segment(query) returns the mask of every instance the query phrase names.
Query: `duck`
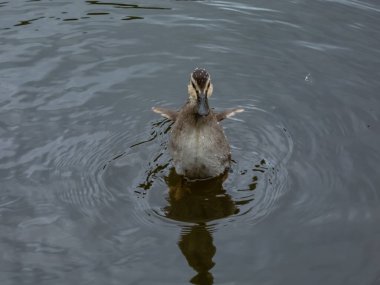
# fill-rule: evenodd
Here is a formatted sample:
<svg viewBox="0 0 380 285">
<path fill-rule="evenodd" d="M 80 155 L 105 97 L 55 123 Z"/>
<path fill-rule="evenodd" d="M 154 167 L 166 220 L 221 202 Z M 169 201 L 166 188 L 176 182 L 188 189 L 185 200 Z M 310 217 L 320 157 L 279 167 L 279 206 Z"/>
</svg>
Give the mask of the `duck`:
<svg viewBox="0 0 380 285">
<path fill-rule="evenodd" d="M 174 122 L 170 131 L 169 146 L 169 151 L 172 157 L 174 167 L 177 173 L 185 177 L 190 180 L 206 179 L 216 177 L 223 174 L 230 168 L 231 162 L 231 155 L 230 146 L 219 122 L 245 110 L 241 108 L 237 108 L 227 109 L 221 112 L 216 112 L 210 108 L 209 99 L 212 95 L 213 91 L 213 86 L 210 75 L 205 68 L 197 68 L 191 73 L 188 88 L 188 101 L 177 111 L 159 107 L 152 107 L 153 111 Z"/>
</svg>

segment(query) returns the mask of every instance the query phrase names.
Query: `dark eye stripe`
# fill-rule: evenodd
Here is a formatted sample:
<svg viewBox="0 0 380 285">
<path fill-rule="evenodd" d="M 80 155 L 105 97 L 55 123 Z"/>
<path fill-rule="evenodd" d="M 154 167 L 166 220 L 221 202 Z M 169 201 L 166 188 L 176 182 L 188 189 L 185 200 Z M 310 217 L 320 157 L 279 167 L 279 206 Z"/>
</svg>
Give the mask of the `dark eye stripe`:
<svg viewBox="0 0 380 285">
<path fill-rule="evenodd" d="M 192 82 L 191 82 L 194 89 L 196 89 L 195 84 Z"/>
</svg>

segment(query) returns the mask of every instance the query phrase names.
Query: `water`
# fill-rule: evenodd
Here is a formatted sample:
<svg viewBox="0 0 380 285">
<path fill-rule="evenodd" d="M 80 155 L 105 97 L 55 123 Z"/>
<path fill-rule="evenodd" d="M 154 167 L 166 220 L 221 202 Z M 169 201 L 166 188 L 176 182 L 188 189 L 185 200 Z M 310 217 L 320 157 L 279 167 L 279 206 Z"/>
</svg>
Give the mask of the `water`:
<svg viewBox="0 0 380 285">
<path fill-rule="evenodd" d="M 0 2 L 0 284 L 361 284 L 380 284 L 380 205 L 379 194 L 380 127 L 379 123 L 380 29 L 380 4 L 376 1 L 333 0 L 329 1 L 140 1 L 136 4 L 120 1 L 29 1 L 14 0 Z M 215 92 L 209 104 L 217 109 L 242 106 L 246 111 L 222 123 L 232 147 L 233 167 L 226 176 L 206 182 L 189 183 L 176 175 L 171 168 L 167 145 L 171 123 L 150 111 L 152 106 L 180 107 L 186 99 L 186 87 L 190 72 L 197 66 L 208 68 L 213 80 Z"/>
</svg>

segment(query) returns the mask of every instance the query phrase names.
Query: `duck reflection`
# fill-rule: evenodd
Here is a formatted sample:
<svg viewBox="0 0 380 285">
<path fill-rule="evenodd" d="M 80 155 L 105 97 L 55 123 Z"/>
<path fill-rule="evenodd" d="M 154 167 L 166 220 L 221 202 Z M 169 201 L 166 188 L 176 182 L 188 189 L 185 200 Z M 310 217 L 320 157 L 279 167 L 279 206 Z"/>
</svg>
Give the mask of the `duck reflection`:
<svg viewBox="0 0 380 285">
<path fill-rule="evenodd" d="M 226 173 L 221 176 L 211 179 L 199 181 L 188 181 L 183 176 L 177 175 L 173 168 L 165 179 L 169 189 L 168 206 L 164 207 L 165 216 L 171 219 L 184 222 L 194 223 L 194 226 L 184 227 L 178 244 L 181 251 L 185 257 L 188 263 L 198 274 L 189 281 L 194 284 L 213 284 L 213 277 L 210 271 L 214 265 L 213 258 L 216 252 L 216 248 L 213 242 L 212 233 L 206 223 L 211 221 L 229 216 L 238 213 L 238 209 L 235 203 L 223 187 L 223 183 L 227 177 L 228 173 Z"/>
<path fill-rule="evenodd" d="M 213 284 L 213 275 L 208 271 L 213 268 L 215 264 L 212 260 L 216 252 L 216 248 L 213 243 L 213 239 L 211 233 L 207 228 L 205 224 L 201 224 L 190 227 L 190 229 L 184 229 L 182 233 L 181 238 L 178 244 L 181 251 L 185 257 L 188 263 L 198 274 L 189 281 L 194 284 Z"/>
</svg>

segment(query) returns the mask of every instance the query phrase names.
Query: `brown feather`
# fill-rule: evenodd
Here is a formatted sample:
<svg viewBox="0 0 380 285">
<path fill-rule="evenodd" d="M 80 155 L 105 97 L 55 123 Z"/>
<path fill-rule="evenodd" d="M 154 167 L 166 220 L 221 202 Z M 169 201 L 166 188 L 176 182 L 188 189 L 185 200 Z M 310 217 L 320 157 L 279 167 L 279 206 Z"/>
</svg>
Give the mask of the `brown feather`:
<svg viewBox="0 0 380 285">
<path fill-rule="evenodd" d="M 164 108 L 158 107 L 153 107 L 152 109 L 154 112 L 159 114 L 164 117 L 170 119 L 168 120 L 176 121 L 178 115 L 178 111 L 176 111 Z"/>
<path fill-rule="evenodd" d="M 239 108 L 236 108 L 232 109 L 228 109 L 218 113 L 216 113 L 216 117 L 218 122 L 230 117 L 234 116 L 236 114 L 244 111 L 244 109 Z"/>
</svg>

